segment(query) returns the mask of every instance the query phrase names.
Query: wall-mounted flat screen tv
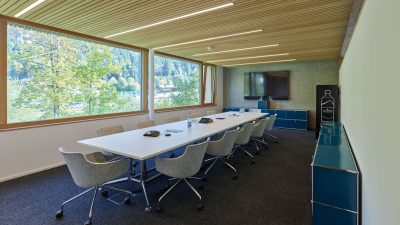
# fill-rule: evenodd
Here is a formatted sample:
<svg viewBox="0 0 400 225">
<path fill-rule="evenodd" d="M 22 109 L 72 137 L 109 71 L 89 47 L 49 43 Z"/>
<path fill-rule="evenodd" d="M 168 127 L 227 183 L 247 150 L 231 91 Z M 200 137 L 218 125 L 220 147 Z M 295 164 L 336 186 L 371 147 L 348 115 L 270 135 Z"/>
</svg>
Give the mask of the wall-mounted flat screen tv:
<svg viewBox="0 0 400 225">
<path fill-rule="evenodd" d="M 290 71 L 269 71 L 267 72 L 253 72 L 244 74 L 244 99 L 257 99 L 261 97 L 270 97 L 274 100 L 289 100 L 289 79 Z"/>
<path fill-rule="evenodd" d="M 257 98 L 262 97 L 266 96 L 266 92 L 265 94 L 266 88 L 265 77 L 265 73 L 261 72 L 255 72 L 251 73 L 245 73 L 244 76 L 244 99 L 259 99 Z"/>
<path fill-rule="evenodd" d="M 267 91 L 268 96 L 271 96 L 273 100 L 288 100 L 289 98 L 289 79 L 290 71 L 271 71 L 266 73 L 267 87 Z"/>
</svg>

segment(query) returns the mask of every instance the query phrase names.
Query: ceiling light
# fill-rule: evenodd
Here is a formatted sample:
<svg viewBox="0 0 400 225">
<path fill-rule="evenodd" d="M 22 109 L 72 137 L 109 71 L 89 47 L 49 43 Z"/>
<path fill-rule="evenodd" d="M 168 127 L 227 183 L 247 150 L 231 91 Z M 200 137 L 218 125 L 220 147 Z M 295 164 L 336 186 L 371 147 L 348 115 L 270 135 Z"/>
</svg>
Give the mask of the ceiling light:
<svg viewBox="0 0 400 225">
<path fill-rule="evenodd" d="M 234 3 L 229 3 L 222 5 L 207 9 L 184 15 L 158 22 L 140 27 L 129 30 L 114 34 L 103 37 L 105 38 L 109 38 L 132 32 L 155 26 L 170 22 L 190 17 L 204 13 L 209 12 L 227 7 L 234 5 Z"/>
<path fill-rule="evenodd" d="M 237 64 L 225 65 L 222 66 L 226 67 L 236 66 L 245 65 L 260 64 L 265 64 L 274 63 L 285 62 L 294 61 L 297 59 L 289 59 L 287 60 L 281 60 L 273 61 L 261 62 L 249 63 Z"/>
<path fill-rule="evenodd" d="M 39 0 L 30 5 L 26 8 L 21 11 L 15 15 L 15 17 L 19 17 L 32 9 L 45 1 L 46 0 Z"/>
<path fill-rule="evenodd" d="M 230 37 L 237 36 L 254 33 L 264 31 L 261 29 L 257 29 L 259 30 L 255 30 L 244 32 L 232 34 L 220 36 L 209 38 L 202 39 L 193 41 L 186 42 L 175 44 L 158 47 L 157 47 L 153 49 L 158 49 L 172 47 L 189 44 L 201 42 L 212 40 L 220 39 Z"/>
<path fill-rule="evenodd" d="M 281 53 L 283 54 L 279 54 L 265 55 L 256 56 L 248 57 L 237 58 L 225 59 L 219 60 L 207 61 L 210 62 L 216 62 L 227 61 L 231 61 L 245 59 L 249 59 L 260 58 L 269 57 L 282 56 L 286 56 L 290 54 L 288 53 Z"/>
<path fill-rule="evenodd" d="M 199 56 L 215 54 L 224 53 L 240 51 L 255 49 L 266 48 L 273 47 L 277 47 L 280 45 L 278 44 L 272 44 L 274 45 L 269 45 L 253 47 L 237 49 L 221 51 L 216 52 L 206 53 L 196 54 L 192 56 Z"/>
</svg>

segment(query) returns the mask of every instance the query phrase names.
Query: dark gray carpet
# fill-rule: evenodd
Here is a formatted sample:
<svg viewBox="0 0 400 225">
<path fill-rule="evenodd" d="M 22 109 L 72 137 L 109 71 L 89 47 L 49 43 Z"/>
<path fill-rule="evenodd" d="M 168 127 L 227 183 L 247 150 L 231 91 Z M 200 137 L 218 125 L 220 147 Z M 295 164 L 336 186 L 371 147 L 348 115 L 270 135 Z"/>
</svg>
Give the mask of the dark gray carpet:
<svg viewBox="0 0 400 225">
<path fill-rule="evenodd" d="M 261 154 L 256 157 L 256 164 L 250 166 L 250 159 L 240 154 L 233 158 L 232 163 L 238 170 L 238 180 L 231 179 L 232 171 L 219 164 L 211 171 L 201 193 L 203 197 L 204 209 L 200 212 L 196 210 L 197 198 L 185 184 L 181 184 L 163 200 L 164 211 L 160 213 L 144 211 L 144 196 L 140 193 L 132 200 L 132 205 L 115 205 L 99 195 L 94 210 L 93 224 L 243 224 L 286 225 L 311 225 L 311 171 L 310 164 L 315 145 L 314 132 L 308 131 L 280 130 L 276 129 L 273 133 L 281 138 L 276 145 L 271 139 L 269 150 L 263 150 Z M 91 197 L 91 193 L 67 205 L 64 209 L 64 218 L 55 220 L 55 213 L 63 201 L 79 193 L 83 190 L 76 187 L 66 167 L 61 167 L 43 172 L 6 182 L 0 183 L 0 224 L 4 225 L 13 224 L 83 224 L 86 220 Z M 163 191 L 166 184 L 166 176 L 148 184 L 148 191 L 153 204 Z M 122 184 L 118 187 L 131 188 L 135 185 L 138 189 L 137 184 Z"/>
</svg>

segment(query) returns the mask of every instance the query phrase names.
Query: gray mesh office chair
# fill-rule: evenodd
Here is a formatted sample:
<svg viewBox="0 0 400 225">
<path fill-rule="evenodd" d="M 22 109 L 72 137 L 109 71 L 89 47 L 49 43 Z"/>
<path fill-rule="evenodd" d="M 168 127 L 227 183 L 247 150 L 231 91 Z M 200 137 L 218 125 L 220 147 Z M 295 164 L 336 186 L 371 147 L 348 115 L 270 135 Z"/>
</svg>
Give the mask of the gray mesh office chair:
<svg viewBox="0 0 400 225">
<path fill-rule="evenodd" d="M 248 144 L 252 133 L 253 128 L 255 124 L 254 122 L 252 123 L 248 123 L 243 126 L 238 132 L 233 149 L 232 153 L 227 157 L 228 159 L 238 150 L 242 151 L 246 154 L 251 157 L 251 164 L 253 164 L 255 163 L 254 156 L 246 150 L 243 146 Z"/>
<path fill-rule="evenodd" d="M 269 123 L 270 118 L 266 118 L 259 120 L 259 122 L 254 125 L 251 136 L 250 142 L 254 143 L 256 147 L 256 154 L 259 154 L 259 147 L 257 143 L 258 142 L 264 144 L 268 149 L 267 145 L 269 145 L 262 139 L 264 136 L 264 132 L 266 128 L 266 127 Z"/>
<path fill-rule="evenodd" d="M 216 141 L 210 141 L 207 148 L 206 154 L 213 156 L 212 158 L 205 160 L 205 162 L 209 161 L 213 161 L 210 166 L 206 169 L 205 174 L 205 176 L 216 163 L 217 161 L 221 161 L 235 172 L 233 179 L 237 179 L 237 171 L 231 164 L 226 161 L 226 157 L 230 155 L 232 152 L 239 129 L 238 127 L 238 129 L 225 132 L 222 138 Z"/>
<path fill-rule="evenodd" d="M 118 133 L 124 132 L 124 129 L 122 125 L 117 125 L 113 126 L 100 128 L 97 129 L 97 132 L 98 136 L 105 136 Z M 104 151 L 102 151 L 102 154 L 106 156 L 113 157 L 118 157 L 119 155 L 112 153 Z"/>
<path fill-rule="evenodd" d="M 201 201 L 201 196 L 198 192 L 187 180 L 191 178 L 200 180 L 202 178 L 192 177 L 199 172 L 206 150 L 209 143 L 209 138 L 207 140 L 201 143 L 190 145 L 186 147 L 184 154 L 176 158 L 156 158 L 156 170 L 162 174 L 172 177 L 169 181 L 178 179 L 178 181 L 171 186 L 158 200 L 158 205 L 156 209 L 157 213 L 162 211 L 161 205 L 161 201 L 176 185 L 182 181 L 182 180 L 186 182 L 188 186 L 192 189 Z M 200 204 L 196 206 L 198 210 L 202 210 L 203 206 L 200 202 Z"/>
<path fill-rule="evenodd" d="M 276 120 L 277 114 L 274 114 L 269 117 L 270 119 L 268 125 L 267 125 L 265 130 L 264 133 L 265 134 L 274 139 L 275 143 L 279 142 L 278 141 L 278 137 L 275 136 L 269 133 L 268 131 L 272 130 L 275 122 Z"/>
<path fill-rule="evenodd" d="M 89 188 L 89 189 L 66 201 L 62 203 L 60 210 L 56 214 L 56 218 L 61 218 L 63 215 L 63 209 L 65 205 L 83 195 L 94 189 L 94 194 L 91 203 L 88 220 L 84 225 L 88 225 L 92 224 L 92 220 L 93 208 L 96 196 L 99 189 L 101 190 L 107 188 L 126 193 L 132 196 L 132 192 L 124 190 L 111 187 L 105 187 L 106 183 L 115 179 L 126 173 L 129 167 L 129 161 L 125 159 L 122 159 L 108 162 L 100 163 L 96 161 L 90 161 L 88 157 L 83 154 L 79 152 L 70 152 L 65 150 L 65 147 L 60 147 L 59 150 L 66 162 L 68 168 L 76 185 L 83 188 Z M 130 197 L 125 198 L 125 204 L 130 204 Z M 97 158 L 102 154 L 98 153 Z"/>
<path fill-rule="evenodd" d="M 124 132 L 124 129 L 122 125 L 115 125 L 113 126 L 106 127 L 100 128 L 98 128 L 97 131 L 98 136 L 105 136 L 120 133 Z M 131 177 L 135 176 L 135 167 L 139 164 L 132 159 L 128 159 L 130 160 L 130 169 L 129 173 L 131 176 Z M 102 154 L 109 158 L 110 157 L 114 160 L 120 157 L 126 157 L 120 155 L 108 152 L 102 151 Z M 103 189 L 102 194 L 103 196 L 107 196 L 107 191 L 104 191 Z M 115 182 L 118 183 L 120 182 Z"/>
</svg>

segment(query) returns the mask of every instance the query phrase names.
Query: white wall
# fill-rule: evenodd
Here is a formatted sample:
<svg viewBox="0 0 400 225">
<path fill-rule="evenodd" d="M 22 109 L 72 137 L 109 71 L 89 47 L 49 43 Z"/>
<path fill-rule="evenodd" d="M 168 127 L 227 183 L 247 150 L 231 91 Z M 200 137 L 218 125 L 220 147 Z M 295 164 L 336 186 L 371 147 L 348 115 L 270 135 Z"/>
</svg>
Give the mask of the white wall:
<svg viewBox="0 0 400 225">
<path fill-rule="evenodd" d="M 226 89 L 225 94 L 225 102 L 226 106 L 237 107 L 244 107 L 257 108 L 258 100 L 248 100 L 244 99 L 244 73 L 250 72 L 269 71 L 290 70 L 289 89 L 289 100 L 270 101 L 270 108 L 293 109 L 302 109 L 309 110 L 309 128 L 315 129 L 316 119 L 316 85 L 338 85 L 338 64 L 337 60 L 324 60 L 322 61 L 315 61 L 295 62 L 274 64 L 252 65 L 224 69 L 224 76 L 225 80 L 224 87 Z"/>
<path fill-rule="evenodd" d="M 79 140 L 98 136 L 96 132 L 97 128 L 109 126 L 118 124 L 122 124 L 126 130 L 136 129 L 136 122 L 148 119 L 148 114 L 144 115 L 92 121 L 42 127 L 0 132 L 0 182 L 43 170 L 64 164 L 64 161 L 58 151 L 58 146 L 68 145 Z M 208 110 L 214 109 L 221 112 L 223 108 L 223 72 L 222 67 L 218 67 L 217 92 L 217 106 L 211 107 L 194 109 L 159 113 L 155 113 L 154 118 L 157 124 L 164 123 L 165 119 L 173 115 L 177 115 L 182 119 L 186 119 L 188 112 L 200 111 L 204 112 Z"/>
<path fill-rule="evenodd" d="M 341 100 L 341 119 L 347 131 L 362 173 L 362 225 L 395 225 L 400 224 L 400 118 L 400 18 L 400 0 L 381 1 L 377 0 L 367 0 L 365 4 L 354 34 L 340 70 Z"/>
</svg>

